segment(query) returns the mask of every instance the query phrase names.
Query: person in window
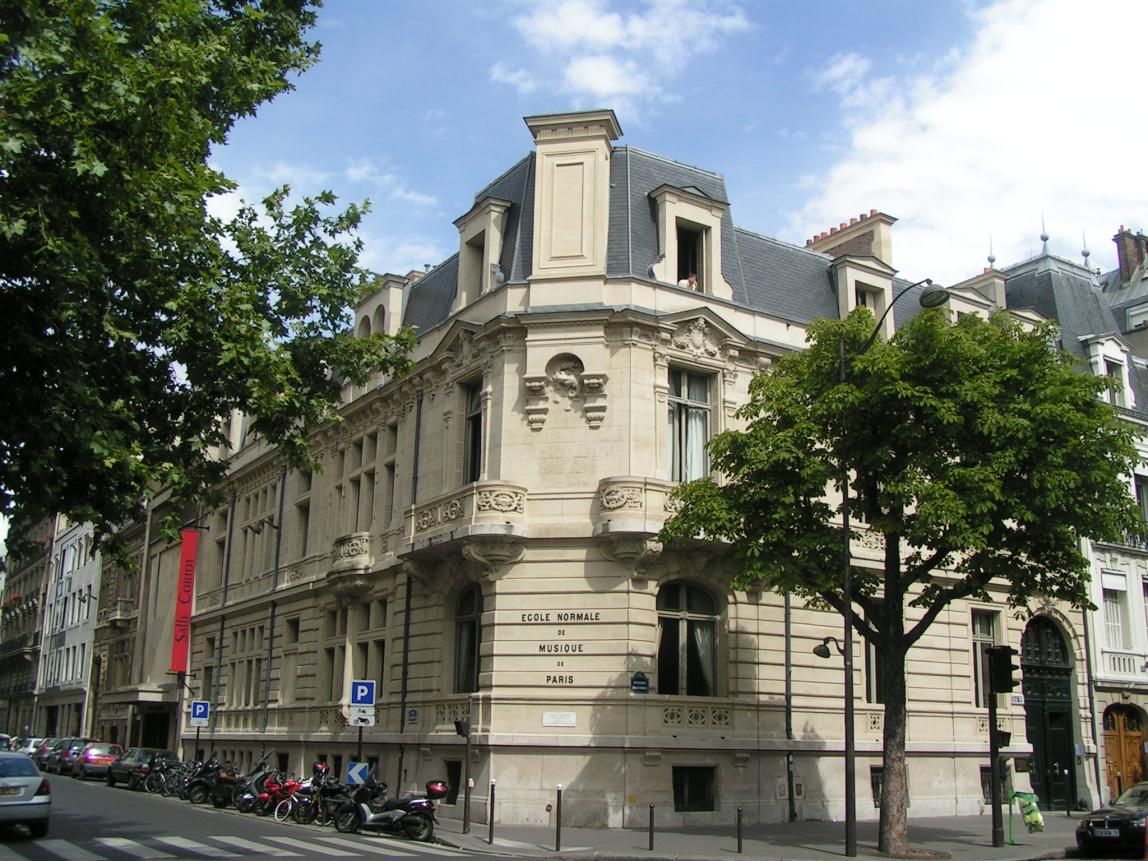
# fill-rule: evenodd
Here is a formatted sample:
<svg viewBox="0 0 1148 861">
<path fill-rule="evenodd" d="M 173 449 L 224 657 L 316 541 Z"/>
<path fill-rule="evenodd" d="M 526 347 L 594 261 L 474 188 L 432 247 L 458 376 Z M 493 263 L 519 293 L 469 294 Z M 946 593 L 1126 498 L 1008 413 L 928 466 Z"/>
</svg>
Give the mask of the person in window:
<svg viewBox="0 0 1148 861">
<path fill-rule="evenodd" d="M 696 273 L 691 272 L 688 277 L 680 280 L 677 285 L 678 287 L 697 291 L 701 292 L 701 288 L 698 282 L 698 278 Z"/>
</svg>

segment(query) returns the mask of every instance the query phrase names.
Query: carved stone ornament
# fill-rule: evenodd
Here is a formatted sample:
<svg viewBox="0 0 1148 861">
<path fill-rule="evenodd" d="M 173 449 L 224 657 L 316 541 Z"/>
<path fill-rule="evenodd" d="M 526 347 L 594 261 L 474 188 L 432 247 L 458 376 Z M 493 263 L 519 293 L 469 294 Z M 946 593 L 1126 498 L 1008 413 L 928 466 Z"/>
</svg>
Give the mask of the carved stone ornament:
<svg viewBox="0 0 1148 861">
<path fill-rule="evenodd" d="M 719 343 L 717 333 L 710 329 L 704 318 L 697 318 L 679 327 L 672 340 L 673 346 L 678 349 L 699 356 L 716 357 L 719 351 Z"/>
<path fill-rule="evenodd" d="M 503 489 L 480 490 L 476 497 L 476 512 L 495 512 L 525 514 L 526 493 Z"/>
<path fill-rule="evenodd" d="M 547 364 L 544 374 L 524 376 L 526 395 L 525 412 L 530 430 L 540 431 L 545 423 L 552 406 L 560 407 L 567 412 L 581 412 L 591 428 L 596 429 L 602 425 L 606 411 L 605 385 L 608 378 L 606 374 L 586 372 L 582 361 L 577 355 L 565 353 L 553 357 Z"/>
<path fill-rule="evenodd" d="M 663 544 L 650 536 L 635 534 L 614 534 L 602 536 L 600 548 L 604 557 L 629 569 L 630 575 L 633 579 L 645 578 L 646 569 L 662 556 Z"/>
<path fill-rule="evenodd" d="M 465 510 L 463 501 L 458 496 L 445 501 L 427 506 L 415 512 L 415 532 L 422 532 L 440 525 L 457 519 L 463 516 Z"/>
<path fill-rule="evenodd" d="M 642 510 L 644 506 L 644 496 L 640 487 L 610 487 L 603 490 L 600 495 L 600 503 L 602 508 L 609 511 L 614 511 L 622 509 Z"/>
<path fill-rule="evenodd" d="M 336 538 L 332 551 L 332 564 L 326 579 L 333 592 L 342 600 L 347 601 L 354 600 L 368 593 L 371 587 L 370 571 L 372 563 L 370 555 L 370 534 L 365 532 L 358 532 Z"/>
<path fill-rule="evenodd" d="M 496 580 L 506 567 L 520 560 L 524 552 L 524 541 L 520 539 L 493 537 L 474 537 L 462 546 L 462 555 L 465 560 L 479 567 L 483 576 L 490 580 Z"/>
</svg>

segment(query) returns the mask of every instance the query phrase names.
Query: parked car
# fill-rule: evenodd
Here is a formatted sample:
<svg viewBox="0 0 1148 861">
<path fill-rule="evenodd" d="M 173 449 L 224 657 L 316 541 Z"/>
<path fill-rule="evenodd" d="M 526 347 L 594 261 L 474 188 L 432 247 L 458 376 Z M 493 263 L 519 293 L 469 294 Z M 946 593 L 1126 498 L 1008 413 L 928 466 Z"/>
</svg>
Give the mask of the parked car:
<svg viewBox="0 0 1148 861">
<path fill-rule="evenodd" d="M 91 777 L 105 777 L 111 763 L 117 759 L 124 751 L 121 745 L 103 742 L 91 742 L 84 746 L 77 756 L 73 759 L 70 771 L 73 777 L 84 779 Z"/>
<path fill-rule="evenodd" d="M 71 773 L 74 760 L 87 745 L 99 740 L 91 737 L 75 737 L 66 747 L 62 748 L 55 762 L 54 772 L 61 775 Z"/>
<path fill-rule="evenodd" d="M 130 748 L 108 766 L 106 778 L 108 786 L 114 786 L 118 783 L 126 783 L 130 789 L 138 790 L 142 788 L 143 781 L 157 762 L 164 760 L 179 760 L 173 751 L 154 748 L 137 748 Z"/>
<path fill-rule="evenodd" d="M 12 749 L 28 756 L 33 756 L 45 739 L 32 737 L 17 740 L 17 746 Z"/>
<path fill-rule="evenodd" d="M 53 737 L 48 737 L 41 740 L 41 742 L 30 755 L 35 764 L 42 770 L 45 768 L 46 760 L 48 754 L 58 739 Z"/>
<path fill-rule="evenodd" d="M 34 763 L 26 755 L 13 751 L 0 751 L 0 823 L 22 823 L 28 826 L 33 837 L 43 837 L 48 833 L 51 804 L 49 781 L 40 775 Z"/>
<path fill-rule="evenodd" d="M 1148 815 L 1148 782 L 1141 782 L 1131 786 L 1112 802 L 1110 806 L 1096 809 L 1084 816 L 1076 830 L 1076 842 L 1082 855 L 1101 850 L 1108 854 L 1114 851 L 1121 852 L 1142 851 L 1145 845 L 1145 819 Z"/>
<path fill-rule="evenodd" d="M 75 737 L 63 737 L 56 740 L 44 753 L 40 754 L 38 764 L 41 771 L 48 772 L 54 771 L 60 755 L 63 750 L 73 741 Z"/>
</svg>

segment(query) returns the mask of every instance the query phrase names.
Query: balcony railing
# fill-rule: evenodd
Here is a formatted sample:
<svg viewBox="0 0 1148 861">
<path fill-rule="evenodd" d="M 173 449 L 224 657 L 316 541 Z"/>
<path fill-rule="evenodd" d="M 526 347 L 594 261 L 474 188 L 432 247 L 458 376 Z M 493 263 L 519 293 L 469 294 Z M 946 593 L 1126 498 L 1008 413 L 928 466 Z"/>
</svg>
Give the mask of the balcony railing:
<svg viewBox="0 0 1148 861">
<path fill-rule="evenodd" d="M 1102 663 L 1104 675 L 1110 677 L 1119 677 L 1127 679 L 1148 679 L 1148 658 L 1142 653 L 1110 650 L 1105 648 L 1102 652 Z"/>
</svg>

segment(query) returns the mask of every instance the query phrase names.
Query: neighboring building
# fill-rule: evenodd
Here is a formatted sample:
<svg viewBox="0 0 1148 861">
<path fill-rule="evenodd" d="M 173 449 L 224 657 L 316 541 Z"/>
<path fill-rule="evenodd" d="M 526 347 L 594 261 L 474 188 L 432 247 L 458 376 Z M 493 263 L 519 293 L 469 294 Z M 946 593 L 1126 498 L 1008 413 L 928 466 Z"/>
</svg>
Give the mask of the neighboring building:
<svg viewBox="0 0 1148 861">
<path fill-rule="evenodd" d="M 12 736 L 30 733 L 36 724 L 36 675 L 39 661 L 45 589 L 52 563 L 60 518 L 45 518 L 20 536 L 12 535 L 9 543 L 18 538 L 28 541 L 33 549 L 20 556 L 11 553 L 7 558 L 7 576 L 0 605 L 0 728 Z"/>
<path fill-rule="evenodd" d="M 177 744 L 179 722 L 177 718 L 184 691 L 176 674 L 170 671 L 171 643 L 176 596 L 179 543 L 168 543 L 160 536 L 160 526 L 169 509 L 163 492 L 150 502 L 144 522 L 126 527 L 123 536 L 132 565 L 122 565 L 111 557 L 104 557 L 96 622 L 92 682 L 94 703 L 91 707 L 94 734 L 108 741 L 129 745 L 172 748 Z"/>
<path fill-rule="evenodd" d="M 807 323 L 867 305 L 879 317 L 902 286 L 891 261 L 892 218 L 875 210 L 797 247 L 735 227 L 723 177 L 613 142 L 622 134 L 611 111 L 527 117 L 535 148 L 480 192 L 458 221 L 459 252 L 425 274 L 386 276 L 355 312 L 359 335 L 417 327 L 413 373 L 348 390 L 341 421 L 316 435 L 322 472 L 286 471 L 278 457 L 232 421 L 233 466 L 218 509 L 203 513 L 190 686 L 214 705 L 204 746 L 245 762 L 269 746 L 295 771 L 319 756 L 340 771 L 355 753 L 357 733 L 343 718 L 351 679 L 375 679 L 381 693 L 364 752 L 400 790 L 440 776 L 458 788 L 465 770 L 455 721 L 471 715 L 475 821 L 485 818 L 488 781 L 498 779 L 497 818 L 504 822 L 546 822 L 555 785 L 562 783 L 567 824 L 638 825 L 654 802 L 664 825 L 732 822 L 740 806 L 748 821 L 785 821 L 791 803 L 801 818 L 840 818 L 843 808 L 841 666 L 812 656 L 812 647 L 841 627 L 838 616 L 787 604 L 781 595 L 729 589 L 735 572 L 718 547 L 668 553 L 655 541 L 676 483 L 706 474 L 705 441 L 733 426 L 752 377 L 804 343 Z M 971 814 L 985 809 L 988 733 L 982 650 L 993 643 L 1026 646 L 1026 695 L 999 704 L 1014 788 L 1028 788 L 1029 765 L 1063 772 L 1041 788 L 1047 803 L 1088 804 L 1097 798 L 1085 619 L 1060 605 L 1034 606 L 1034 619 L 1018 622 L 1002 603 L 968 601 L 949 607 L 910 655 L 908 751 L 912 815 Z M 859 813 L 877 816 L 866 800 L 880 783 L 883 715 L 879 682 L 860 655 L 857 715 Z M 992 270 L 957 286 L 956 313 L 986 313 L 1005 305 L 1005 277 Z M 161 622 L 145 637 L 134 620 L 120 632 L 132 649 L 163 650 Z M 861 540 L 854 549 L 857 565 L 879 565 L 876 543 Z M 1052 704 L 1029 684 L 1043 673 L 1056 676 Z M 886 320 L 885 335 L 914 312 L 910 296 Z M 149 550 L 144 577 L 167 579 Z M 461 794 L 442 807 L 445 816 L 460 816 Z M 168 605 L 131 598 L 143 613 Z M 1026 738 L 1025 725 L 1051 728 Z M 787 703 L 785 677 L 798 680 Z"/>
<path fill-rule="evenodd" d="M 93 725 L 87 706 L 87 695 L 91 678 L 93 642 L 101 565 L 99 552 L 95 548 L 92 524 L 71 524 L 62 516 L 53 554 L 51 571 L 46 584 L 37 686 L 37 716 L 33 731 L 35 735 L 56 737 L 87 734 Z"/>
<path fill-rule="evenodd" d="M 1118 269 L 1103 276 L 1087 268 L 1088 251 L 1083 266 L 1045 253 L 1005 270 L 1009 307 L 1027 307 L 1058 323 L 1061 329 L 1061 348 L 1076 358 L 1089 373 L 1114 380 L 1106 397 L 1137 430 L 1142 461 L 1129 484 L 1148 520 L 1148 332 L 1148 238 L 1121 228 L 1114 237 L 1118 254 Z M 1093 716 L 1094 733 L 1103 750 L 1103 763 L 1099 779 L 1106 799 L 1145 776 L 1145 724 L 1148 706 L 1148 546 L 1142 536 L 1130 536 L 1122 544 L 1092 544 L 1088 549 L 1094 564 L 1090 600 L 1098 609 L 1089 615 L 1088 647 L 1092 655 L 1094 694 L 1087 708 Z M 1055 763 L 1073 758 L 1072 741 L 1061 727 L 1071 719 L 1078 705 L 1054 690 L 1057 655 L 1044 650 L 1039 656 L 1045 665 L 1038 679 L 1026 670 L 1025 695 L 1029 700 L 1037 692 L 1050 704 L 1043 719 L 1029 726 L 1029 734 L 1045 733 L 1055 749 L 1042 772 L 1052 776 Z M 1039 653 L 1027 649 L 1023 660 L 1033 661 Z"/>
</svg>

